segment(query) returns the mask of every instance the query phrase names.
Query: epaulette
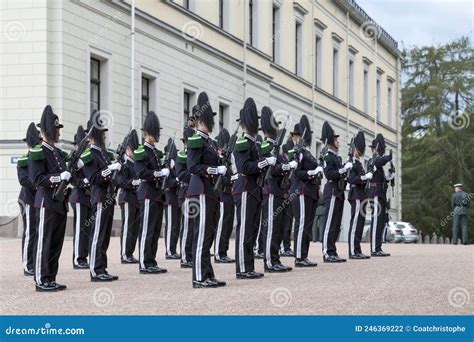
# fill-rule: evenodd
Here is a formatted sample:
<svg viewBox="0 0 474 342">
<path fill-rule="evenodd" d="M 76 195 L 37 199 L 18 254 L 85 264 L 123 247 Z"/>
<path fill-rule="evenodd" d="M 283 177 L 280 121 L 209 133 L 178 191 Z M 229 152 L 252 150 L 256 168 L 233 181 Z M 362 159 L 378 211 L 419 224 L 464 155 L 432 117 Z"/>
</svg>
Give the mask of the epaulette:
<svg viewBox="0 0 474 342">
<path fill-rule="evenodd" d="M 330 153 L 326 153 L 324 156 L 324 161 L 327 162 L 331 159 Z"/>
<path fill-rule="evenodd" d="M 60 150 L 62 156 L 64 161 L 67 162 L 69 161 L 69 154 L 66 152 L 62 150 Z"/>
<path fill-rule="evenodd" d="M 45 157 L 41 144 L 38 144 L 29 150 L 30 153 L 29 154 L 32 160 L 43 160 Z"/>
<path fill-rule="evenodd" d="M 178 152 L 177 159 L 177 163 L 184 165 L 188 164 L 187 163 L 187 156 L 186 151 L 182 150 Z"/>
<path fill-rule="evenodd" d="M 273 147 L 268 141 L 263 141 L 261 144 L 261 153 L 264 155 L 266 155 L 270 153 Z"/>
<path fill-rule="evenodd" d="M 237 139 L 235 146 L 235 150 L 239 152 L 248 150 L 250 147 L 249 142 L 248 144 L 247 138 L 246 138 L 242 136 Z"/>
<path fill-rule="evenodd" d="M 189 138 L 188 139 L 187 147 L 193 149 L 201 148 L 203 144 L 203 140 L 201 136 L 199 134 L 195 134 Z"/>
<path fill-rule="evenodd" d="M 18 158 L 17 163 L 18 167 L 19 167 L 23 168 L 28 166 L 28 154 L 26 154 Z"/>
<path fill-rule="evenodd" d="M 287 155 L 288 153 L 288 159 L 291 160 L 292 160 L 292 159 L 294 155 L 295 151 L 294 149 L 289 149 Z"/>
<path fill-rule="evenodd" d="M 137 149 L 135 150 L 134 151 L 134 159 L 137 161 L 141 161 L 145 159 L 146 159 L 147 155 L 143 145 L 139 145 Z"/>
<path fill-rule="evenodd" d="M 93 155 L 90 149 L 91 148 L 86 148 L 83 153 L 82 153 L 80 157 L 83 163 L 86 165 L 93 161 L 94 159 Z"/>
<path fill-rule="evenodd" d="M 107 151 L 107 153 L 109 160 L 113 162 L 115 160 L 115 156 L 113 152 L 109 151 Z"/>
</svg>

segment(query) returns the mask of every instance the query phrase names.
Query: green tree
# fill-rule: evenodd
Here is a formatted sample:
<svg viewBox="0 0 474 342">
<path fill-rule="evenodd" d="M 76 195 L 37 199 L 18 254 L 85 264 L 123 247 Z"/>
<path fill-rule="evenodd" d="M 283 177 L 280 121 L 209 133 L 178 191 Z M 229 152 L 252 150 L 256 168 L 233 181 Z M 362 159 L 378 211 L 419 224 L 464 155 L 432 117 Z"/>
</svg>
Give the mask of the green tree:
<svg viewBox="0 0 474 342">
<path fill-rule="evenodd" d="M 474 113 L 473 109 L 474 83 L 473 73 L 474 69 L 473 49 L 468 38 L 463 38 L 441 46 L 415 47 L 404 52 L 403 70 L 405 78 L 402 94 L 402 201 L 403 219 L 412 223 L 425 233 L 451 236 L 450 199 L 453 192 L 452 184 L 463 181 L 466 191 L 474 193 Z M 473 239 L 474 211 L 471 209 L 470 226 L 470 238 Z"/>
</svg>

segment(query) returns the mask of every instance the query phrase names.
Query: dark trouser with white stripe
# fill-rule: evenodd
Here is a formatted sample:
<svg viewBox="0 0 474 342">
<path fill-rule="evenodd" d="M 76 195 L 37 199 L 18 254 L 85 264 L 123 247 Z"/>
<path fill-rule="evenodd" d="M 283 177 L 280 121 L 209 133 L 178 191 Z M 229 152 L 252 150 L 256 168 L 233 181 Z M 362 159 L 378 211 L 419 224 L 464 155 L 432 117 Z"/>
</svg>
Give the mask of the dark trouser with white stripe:
<svg viewBox="0 0 474 342">
<path fill-rule="evenodd" d="M 312 228 L 317 202 L 318 201 L 309 196 L 300 195 L 292 201 L 293 213 L 295 218 L 294 247 L 295 258 L 300 259 L 304 259 L 308 257 L 309 246 L 312 234 Z"/>
<path fill-rule="evenodd" d="M 36 243 L 37 234 L 36 209 L 29 204 L 26 204 L 22 202 L 19 202 L 21 212 L 23 221 L 22 248 L 22 263 L 24 271 L 34 271 L 34 251 Z"/>
<path fill-rule="evenodd" d="M 35 280 L 37 284 L 41 284 L 56 281 L 56 276 L 58 272 L 59 260 L 64 240 L 67 215 L 65 214 L 60 214 L 54 211 L 43 208 L 36 208 L 36 216 L 38 230 L 36 247 L 34 252 L 35 254 L 35 266 L 34 270 L 35 274 Z"/>
<path fill-rule="evenodd" d="M 194 215 L 190 215 L 189 198 L 186 198 L 183 203 L 181 208 L 182 216 L 182 228 L 183 226 L 181 237 L 181 262 L 185 263 L 193 261 L 192 255 L 192 251 L 194 228 Z"/>
<path fill-rule="evenodd" d="M 234 196 L 234 201 L 236 204 L 237 210 L 236 247 L 236 272 L 238 273 L 254 271 L 254 256 L 253 247 L 254 247 L 259 227 L 261 210 L 261 202 L 252 196 L 248 196 L 247 192 L 242 193 Z"/>
<path fill-rule="evenodd" d="M 139 268 L 148 268 L 153 266 L 157 266 L 156 257 L 158 242 L 161 230 L 163 215 L 163 204 L 155 201 L 150 201 L 150 199 L 145 199 L 141 204 L 140 210 L 141 220 L 141 224 L 139 236 Z"/>
<path fill-rule="evenodd" d="M 377 196 L 371 199 L 372 210 L 371 211 L 371 237 L 370 241 L 372 253 L 377 252 L 382 250 L 382 237 L 385 225 L 385 218 L 386 206 L 387 204 L 385 199 Z"/>
<path fill-rule="evenodd" d="M 262 234 L 262 220 L 261 222 L 262 217 L 262 213 L 260 210 L 259 219 L 260 217 L 259 221 L 258 230 L 256 239 L 255 250 L 260 254 L 262 254 L 264 251 L 264 247 L 265 243 L 264 242 L 264 238 Z"/>
<path fill-rule="evenodd" d="M 86 226 L 86 221 L 90 220 L 91 208 L 87 206 L 83 205 L 79 203 L 71 204 L 74 214 L 74 224 L 73 247 L 73 265 L 77 266 L 80 261 L 87 262 L 87 258 L 89 251 L 89 247 L 91 240 L 91 222 Z"/>
<path fill-rule="evenodd" d="M 219 219 L 214 246 L 215 248 L 214 253 L 216 257 L 222 257 L 227 256 L 227 252 L 229 248 L 229 242 L 233 228 L 234 216 L 235 209 L 233 204 L 220 201 L 220 205 L 219 214 Z"/>
<path fill-rule="evenodd" d="M 262 228 L 261 233 L 263 237 L 264 245 L 264 263 L 266 267 L 270 268 L 275 265 L 280 263 L 279 250 L 283 226 L 284 198 L 271 194 L 264 196 L 262 207 Z"/>
<path fill-rule="evenodd" d="M 166 229 L 165 234 L 166 254 L 168 255 L 177 254 L 177 245 L 179 238 L 181 227 L 181 223 L 180 219 L 181 215 L 181 208 L 171 205 L 165 205 L 165 213 Z"/>
<path fill-rule="evenodd" d="M 192 247 L 193 265 L 193 281 L 203 281 L 210 278 L 214 278 L 214 273 L 211 262 L 210 251 L 213 241 L 215 228 L 217 221 L 217 208 L 218 202 L 203 194 L 198 197 L 193 197 L 189 199 L 192 206 L 193 206 L 199 203 L 199 210 L 194 222 L 194 234 Z M 189 210 L 193 213 L 193 208 Z"/>
<path fill-rule="evenodd" d="M 337 196 L 332 196 L 325 199 L 324 202 L 326 210 L 326 222 L 324 232 L 322 248 L 323 252 L 323 258 L 326 258 L 330 256 L 337 256 L 336 243 L 339 235 L 343 212 L 344 200 L 336 197 Z"/>
<path fill-rule="evenodd" d="M 356 200 L 350 200 L 351 208 L 351 218 L 349 230 L 348 245 L 349 243 L 349 255 L 351 256 L 362 253 L 360 243 L 362 238 L 364 225 L 365 221 L 365 217 L 367 201 L 358 199 Z"/>
<path fill-rule="evenodd" d="M 106 269 L 107 267 L 107 250 L 109 245 L 113 221 L 114 205 L 114 201 L 109 199 L 104 202 L 100 202 L 92 206 L 92 236 L 90 249 L 89 262 L 91 276 L 95 277 L 96 276 L 107 273 Z"/>
<path fill-rule="evenodd" d="M 283 231 L 281 237 L 281 242 L 280 244 L 282 252 L 291 248 L 291 234 L 293 226 L 293 214 L 292 207 L 291 203 L 287 205 L 286 204 L 283 214 Z"/>
<path fill-rule="evenodd" d="M 120 205 L 121 209 L 122 218 L 121 241 L 121 250 L 120 254 L 122 259 L 131 258 L 135 249 L 140 228 L 140 210 L 135 206 L 128 203 L 129 202 L 125 202 Z"/>
</svg>

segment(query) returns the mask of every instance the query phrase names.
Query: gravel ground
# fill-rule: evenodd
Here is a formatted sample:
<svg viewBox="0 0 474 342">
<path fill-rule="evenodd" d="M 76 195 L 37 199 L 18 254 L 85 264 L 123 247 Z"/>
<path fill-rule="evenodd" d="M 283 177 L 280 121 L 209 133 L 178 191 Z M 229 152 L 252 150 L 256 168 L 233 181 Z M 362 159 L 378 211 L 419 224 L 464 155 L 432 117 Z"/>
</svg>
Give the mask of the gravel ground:
<svg viewBox="0 0 474 342">
<path fill-rule="evenodd" d="M 265 274 L 264 278 L 257 280 L 236 280 L 234 265 L 215 264 L 214 269 L 218 278 L 227 281 L 227 287 L 215 289 L 192 289 L 191 284 L 191 269 L 179 269 L 179 261 L 164 260 L 163 239 L 159 243 L 159 265 L 168 269 L 168 273 L 156 275 L 139 275 L 137 265 L 121 265 L 119 258 L 119 238 L 112 238 L 109 250 L 109 272 L 120 276 L 120 280 L 112 283 L 90 283 L 88 270 L 73 270 L 71 265 L 72 243 L 70 239 L 65 241 L 61 259 L 58 281 L 69 286 L 66 291 L 54 293 L 38 293 L 34 291 L 33 279 L 22 275 L 19 239 L 0 239 L 1 292 L 0 296 L 1 314 L 70 315 L 84 314 L 123 315 L 307 315 L 411 315 L 415 314 L 450 315 L 469 315 L 474 313 L 474 246 L 388 244 L 384 250 L 392 253 L 392 257 L 352 261 L 342 264 L 323 264 L 320 243 L 312 243 L 310 249 L 310 259 L 319 263 L 318 267 L 311 269 L 297 269 L 285 274 Z M 347 255 L 347 245 L 339 242 L 338 249 L 341 256 Z M 263 271 L 262 260 L 256 260 L 257 271 Z M 293 258 L 282 258 L 283 262 L 289 265 L 293 264 Z M 368 252 L 369 246 L 363 243 L 363 251 Z"/>
</svg>

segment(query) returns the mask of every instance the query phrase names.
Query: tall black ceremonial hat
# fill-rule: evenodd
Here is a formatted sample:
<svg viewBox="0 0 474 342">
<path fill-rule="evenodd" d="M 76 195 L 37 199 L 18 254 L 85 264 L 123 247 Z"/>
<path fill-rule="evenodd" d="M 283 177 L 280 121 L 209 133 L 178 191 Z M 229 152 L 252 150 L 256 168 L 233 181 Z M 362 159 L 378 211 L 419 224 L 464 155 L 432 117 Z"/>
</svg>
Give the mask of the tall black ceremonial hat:
<svg viewBox="0 0 474 342">
<path fill-rule="evenodd" d="M 259 126 L 259 121 L 258 123 L 259 118 L 257 108 L 255 103 L 252 98 L 247 98 L 244 104 L 244 106 L 240 112 L 240 116 L 239 120 L 241 125 L 245 126 L 249 134 L 253 136 L 257 135 Z"/>
</svg>

